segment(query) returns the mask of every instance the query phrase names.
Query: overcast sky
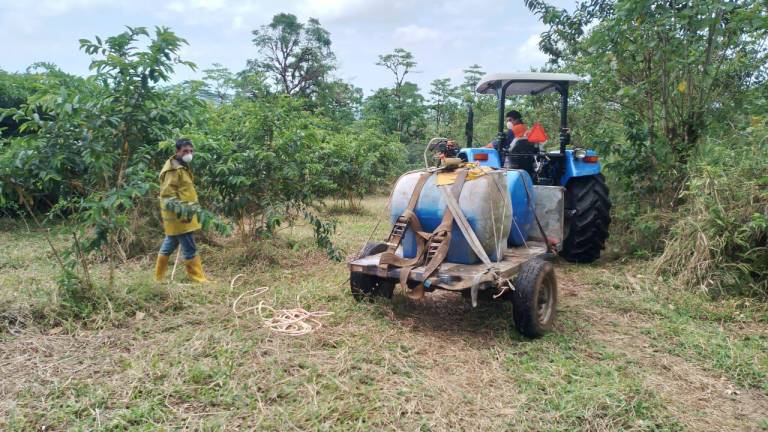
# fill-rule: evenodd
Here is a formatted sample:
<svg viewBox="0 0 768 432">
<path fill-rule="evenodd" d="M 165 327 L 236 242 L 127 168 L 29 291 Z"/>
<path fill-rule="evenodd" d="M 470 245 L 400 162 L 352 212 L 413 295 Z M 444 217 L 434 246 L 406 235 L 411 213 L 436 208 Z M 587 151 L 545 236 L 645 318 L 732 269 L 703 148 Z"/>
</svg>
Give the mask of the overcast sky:
<svg viewBox="0 0 768 432">
<path fill-rule="evenodd" d="M 448 1 L 406 0 L 177 0 L 173 1 L 149 0 L 118 1 L 114 0 L 0 0 L 0 35 L 4 41 L 0 64 L 5 71 L 24 71 L 29 64 L 39 61 L 53 62 L 67 72 L 84 75 L 88 73 L 89 57 L 79 51 L 78 39 L 112 35 L 122 32 L 124 25 L 153 27 L 159 25 L 168 26 L 190 43 L 182 53 L 182 58 L 195 62 L 201 70 L 217 62 L 235 71 L 243 69 L 247 59 L 256 56 L 251 30 L 270 22 L 273 15 L 279 12 L 293 13 L 303 21 L 310 17 L 318 18 L 322 26 L 331 32 L 333 49 L 338 59 L 337 76 L 363 88 L 367 95 L 377 88 L 391 85 L 392 79 L 389 72 L 375 64 L 378 56 L 399 47 L 412 51 L 418 63 L 417 74 L 408 77 L 425 91 L 432 80 L 448 77 L 458 84 L 467 66 L 477 63 L 487 72 L 525 71 L 544 65 L 547 57 L 537 50 L 538 36 L 545 27 L 525 8 L 522 0 L 458 0 Z M 175 81 L 200 77 L 199 72 L 178 69 Z M 573 1 L 557 0 L 553 4 L 568 8 Z"/>
</svg>

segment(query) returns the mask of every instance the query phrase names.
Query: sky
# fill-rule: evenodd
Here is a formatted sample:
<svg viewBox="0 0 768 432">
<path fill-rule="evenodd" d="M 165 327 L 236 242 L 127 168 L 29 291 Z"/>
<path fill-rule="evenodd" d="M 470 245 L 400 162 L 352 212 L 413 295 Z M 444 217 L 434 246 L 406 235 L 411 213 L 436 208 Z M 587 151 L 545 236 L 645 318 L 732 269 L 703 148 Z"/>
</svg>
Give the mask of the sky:
<svg viewBox="0 0 768 432">
<path fill-rule="evenodd" d="M 303 21 L 310 17 L 318 18 L 322 26 L 330 32 L 338 66 L 334 75 L 364 89 L 366 96 L 378 88 L 392 86 L 392 73 L 375 64 L 379 56 L 399 47 L 412 52 L 418 64 L 415 73 L 406 77 L 426 92 L 432 80 L 450 77 L 456 85 L 462 81 L 462 70 L 476 62 L 488 73 L 526 71 L 544 64 L 547 57 L 538 50 L 539 35 L 545 28 L 525 7 L 522 0 L 451 0 L 447 1 L 409 0 L 288 0 L 276 1 L 254 0 L 138 0 L 128 1 L 106 0 L 0 0 L 0 36 L 5 43 L 0 58 L 0 69 L 12 72 L 23 72 L 30 64 L 40 61 L 52 62 L 68 73 L 87 75 L 90 58 L 79 50 L 79 39 L 114 35 L 123 31 L 125 26 L 167 26 L 190 43 L 182 52 L 182 58 L 198 64 L 197 73 L 183 67 L 178 69 L 174 81 L 201 78 L 200 71 L 218 63 L 234 71 L 243 70 L 247 59 L 257 56 L 251 31 L 271 21 L 272 16 L 280 12 L 293 13 Z M 574 3 L 566 0 L 554 0 L 551 4 L 568 8 Z"/>
</svg>

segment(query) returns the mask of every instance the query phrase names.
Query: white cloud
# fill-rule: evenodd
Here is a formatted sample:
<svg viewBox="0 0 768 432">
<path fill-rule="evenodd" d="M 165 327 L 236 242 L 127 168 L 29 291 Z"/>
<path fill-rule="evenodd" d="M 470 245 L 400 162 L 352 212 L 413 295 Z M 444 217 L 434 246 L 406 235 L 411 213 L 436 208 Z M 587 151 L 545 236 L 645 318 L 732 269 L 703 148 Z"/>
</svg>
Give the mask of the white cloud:
<svg viewBox="0 0 768 432">
<path fill-rule="evenodd" d="M 172 12 L 181 13 L 182 13 L 186 12 L 188 8 L 188 4 L 185 3 L 181 1 L 173 1 L 166 6 L 166 9 Z"/>
<path fill-rule="evenodd" d="M 168 26 L 191 43 L 183 55 L 205 69 L 212 63 L 220 63 L 236 71 L 244 67 L 246 59 L 255 56 L 250 30 L 270 22 L 273 15 L 280 12 L 293 13 L 302 21 L 315 16 L 330 33 L 340 67 L 335 73 L 368 91 L 392 83 L 388 71 L 375 65 L 378 55 L 387 53 L 400 46 L 414 53 L 420 72 L 407 77 L 425 90 L 433 79 L 450 77 L 456 82 L 461 79 L 461 70 L 474 63 L 485 66 L 487 71 L 524 70 L 545 64 L 546 58 L 537 48 L 538 38 L 542 26 L 521 2 L 499 0 L 307 0 L 130 0 L 38 0 L 40 13 L 29 14 L 28 1 L 0 0 L 0 33 L 16 36 L 7 48 L 0 67 L 7 70 L 22 70 L 34 61 L 45 60 L 59 64 L 65 71 L 86 74 L 89 58 L 78 50 L 77 38 L 114 35 L 124 30 L 124 25 L 152 27 L 156 25 Z M 174 80 L 189 79 L 195 75 L 180 68 Z M 499 28 L 499 19 L 503 19 L 509 28 Z M 568 0 L 552 0 L 561 3 Z"/>
<path fill-rule="evenodd" d="M 396 43 L 407 45 L 412 44 L 418 44 L 428 42 L 433 42 L 439 40 L 441 33 L 434 29 L 420 26 L 413 24 L 396 28 L 393 34 L 393 38 Z"/>
<path fill-rule="evenodd" d="M 244 18 L 240 15 L 236 15 L 232 20 L 231 26 L 232 30 L 239 30 L 243 28 L 244 28 L 244 22 L 243 24 Z"/>
<path fill-rule="evenodd" d="M 548 61 L 548 56 L 539 50 L 540 34 L 533 34 L 525 42 L 520 45 L 517 53 L 518 63 L 532 66 L 542 66 Z"/>
<path fill-rule="evenodd" d="M 220 10 L 228 6 L 227 0 L 195 0 L 191 1 L 173 1 L 166 6 L 166 10 L 181 14 L 197 10 L 205 12 L 211 12 Z"/>
</svg>

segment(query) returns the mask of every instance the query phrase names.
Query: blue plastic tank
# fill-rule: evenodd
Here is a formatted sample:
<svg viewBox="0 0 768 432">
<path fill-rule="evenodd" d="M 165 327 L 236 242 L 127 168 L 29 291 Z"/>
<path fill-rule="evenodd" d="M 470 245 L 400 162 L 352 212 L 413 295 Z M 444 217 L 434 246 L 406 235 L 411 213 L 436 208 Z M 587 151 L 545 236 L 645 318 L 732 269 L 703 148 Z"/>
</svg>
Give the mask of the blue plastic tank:
<svg viewBox="0 0 768 432">
<path fill-rule="evenodd" d="M 508 241 L 508 246 L 522 246 L 528 238 L 528 233 L 534 220 L 532 205 L 529 204 L 529 197 L 527 192 L 526 194 L 525 184 L 527 184 L 531 199 L 535 198 L 532 180 L 527 171 L 523 170 L 508 170 L 506 173 L 506 178 L 511 200 L 513 218 Z"/>
<path fill-rule="evenodd" d="M 505 171 L 498 170 L 465 182 L 459 200 L 459 205 L 486 253 L 492 261 L 497 261 L 504 253 L 512 224 L 512 213 L 510 205 L 508 186 L 509 182 L 505 180 Z M 437 174 L 433 173 L 422 189 L 417 205 L 414 210 L 425 232 L 432 232 L 441 223 L 446 206 L 443 195 L 436 184 Z M 421 173 L 416 172 L 402 175 L 398 180 L 392 194 L 390 217 L 391 224 L 402 214 L 406 207 Z M 463 264 L 474 264 L 480 261 L 454 221 L 452 232 L 452 237 L 446 261 Z M 409 227 L 402 243 L 404 257 L 411 258 L 415 256 L 416 244 L 414 232 Z"/>
</svg>

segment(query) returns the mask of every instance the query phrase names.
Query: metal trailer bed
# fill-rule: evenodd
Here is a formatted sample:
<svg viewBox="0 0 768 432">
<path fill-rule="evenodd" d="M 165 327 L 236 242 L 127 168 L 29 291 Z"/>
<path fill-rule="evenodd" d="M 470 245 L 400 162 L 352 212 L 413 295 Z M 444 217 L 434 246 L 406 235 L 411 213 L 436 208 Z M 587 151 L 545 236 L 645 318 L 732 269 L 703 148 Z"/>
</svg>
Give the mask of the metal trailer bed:
<svg viewBox="0 0 768 432">
<path fill-rule="evenodd" d="M 443 262 L 424 284 L 430 291 L 435 288 L 453 291 L 462 291 L 476 285 L 481 289 L 489 287 L 493 282 L 492 274 L 488 272 L 485 265 L 481 263 L 469 265 Z M 529 241 L 527 247 L 510 248 L 505 251 L 501 261 L 493 263 L 494 267 L 502 277 L 509 278 L 515 275 L 523 263 L 547 252 L 545 244 L 537 241 Z M 349 263 L 350 272 L 356 272 L 391 280 L 398 281 L 401 269 L 393 266 L 386 270 L 379 267 L 380 253 L 355 259 Z M 424 270 L 424 266 L 412 268 L 409 279 L 420 281 Z M 398 255 L 403 254 L 400 248 Z"/>
</svg>

